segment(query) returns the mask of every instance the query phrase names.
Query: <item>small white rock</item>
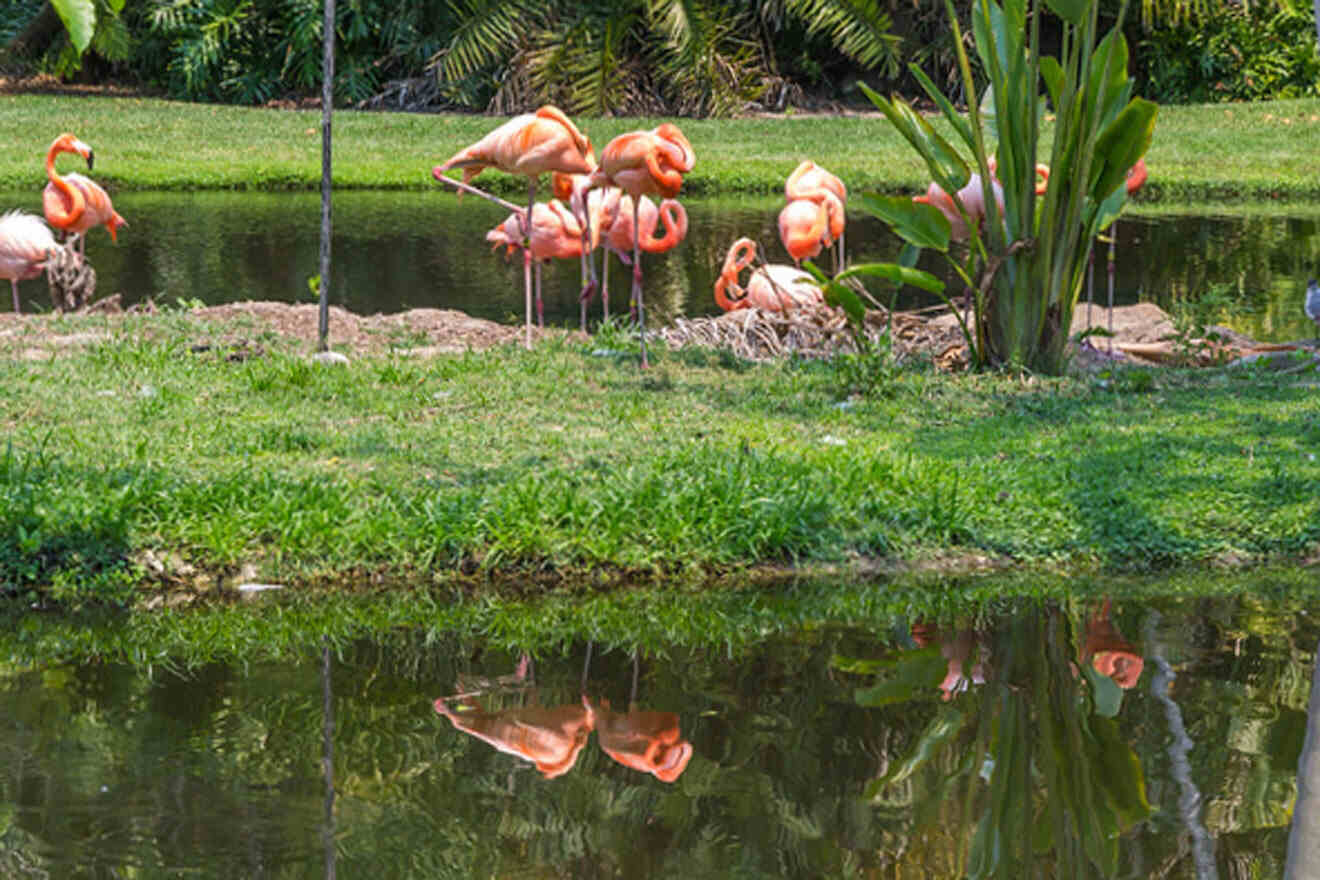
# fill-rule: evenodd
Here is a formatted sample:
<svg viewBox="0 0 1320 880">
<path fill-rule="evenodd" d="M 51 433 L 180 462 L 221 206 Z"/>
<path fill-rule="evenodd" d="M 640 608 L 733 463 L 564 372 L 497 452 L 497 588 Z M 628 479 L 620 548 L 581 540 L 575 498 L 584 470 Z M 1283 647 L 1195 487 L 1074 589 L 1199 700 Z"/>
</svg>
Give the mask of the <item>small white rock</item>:
<svg viewBox="0 0 1320 880">
<path fill-rule="evenodd" d="M 281 590 L 285 588 L 284 585 L 276 584 L 250 583 L 243 583 L 238 585 L 236 589 L 241 593 L 252 594 L 274 590 Z"/>
<path fill-rule="evenodd" d="M 346 365 L 350 362 L 348 357 L 339 352 L 327 351 L 323 351 L 313 354 L 311 359 L 315 362 L 328 365 Z"/>
</svg>

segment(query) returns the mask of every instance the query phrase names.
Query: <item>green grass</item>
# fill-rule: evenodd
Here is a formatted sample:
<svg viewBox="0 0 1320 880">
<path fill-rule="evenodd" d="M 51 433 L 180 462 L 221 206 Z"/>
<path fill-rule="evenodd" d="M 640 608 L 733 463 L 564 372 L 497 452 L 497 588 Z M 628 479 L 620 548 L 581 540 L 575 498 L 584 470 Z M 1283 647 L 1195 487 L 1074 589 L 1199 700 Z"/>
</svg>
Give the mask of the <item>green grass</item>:
<svg viewBox="0 0 1320 880">
<path fill-rule="evenodd" d="M 462 573 L 563 580 L 687 579 L 768 564 L 848 566 L 862 558 L 917 564 L 949 556 L 1107 572 L 1162 569 L 1183 564 L 1304 557 L 1320 544 L 1320 402 L 1312 379 L 1243 373 L 1159 373 L 1152 382 L 1125 378 L 1024 380 L 992 375 L 942 376 L 916 368 L 885 375 L 865 394 L 852 393 L 861 373 L 847 362 L 751 366 L 701 351 L 657 355 L 658 365 L 643 375 L 630 358 L 599 357 L 566 342 L 417 361 L 402 356 L 358 359 L 344 369 L 321 369 L 268 341 L 270 353 L 238 364 L 189 347 L 200 338 L 251 331 L 192 326 L 185 315 L 127 319 L 115 336 L 85 355 L 1 362 L 0 413 L 8 444 L 0 453 L 0 590 L 65 598 L 129 595 L 145 549 L 176 552 L 208 573 L 254 565 L 261 581 L 352 583 L 375 577 L 444 582 Z M 63 319 L 94 326 L 102 319 Z"/>
<path fill-rule="evenodd" d="M 26 95 L 0 101 L 0 190 L 36 190 L 45 184 L 42 162 L 46 148 L 59 131 L 72 130 L 95 147 L 98 159 L 95 176 L 115 189 L 315 189 L 320 179 L 320 111 L 285 111 L 126 98 L 91 98 Z M 1142 200 L 1315 198 L 1320 195 L 1320 154 L 1313 148 L 1320 131 L 1320 99 L 1303 99 L 1268 103 L 1164 107 L 1147 158 L 1152 174 Z M 841 176 L 853 190 L 913 191 L 926 185 L 928 174 L 911 149 L 878 117 L 812 118 L 794 117 L 717 121 L 679 120 L 697 155 L 697 166 L 684 184 L 687 193 L 774 193 L 800 159 L 811 157 Z M 340 188 L 428 189 L 436 186 L 428 170 L 494 127 L 499 120 L 487 117 L 343 111 L 334 115 L 335 183 Z M 599 149 L 616 134 L 658 121 L 633 119 L 578 119 Z M 481 178 L 487 186 L 508 194 L 526 190 L 521 180 L 490 171 Z"/>
</svg>

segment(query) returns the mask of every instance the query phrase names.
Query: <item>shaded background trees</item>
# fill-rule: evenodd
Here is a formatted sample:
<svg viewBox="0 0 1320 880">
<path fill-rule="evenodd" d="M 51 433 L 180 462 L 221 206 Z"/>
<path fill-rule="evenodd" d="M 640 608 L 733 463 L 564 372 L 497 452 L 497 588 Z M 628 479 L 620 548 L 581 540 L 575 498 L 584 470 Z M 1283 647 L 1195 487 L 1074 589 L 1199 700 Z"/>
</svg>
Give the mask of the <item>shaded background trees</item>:
<svg viewBox="0 0 1320 880">
<path fill-rule="evenodd" d="M 443 109 L 513 113 L 550 101 L 582 115 L 728 116 L 754 109 L 864 104 L 856 85 L 859 78 L 878 90 L 916 94 L 906 65 L 914 62 L 943 87 L 952 83 L 953 49 L 941 3 L 880 0 L 598 0 L 582 3 L 565 0 L 430 0 L 400 5 L 377 0 L 358 0 L 338 8 L 336 94 L 342 103 L 396 109 Z M 79 57 L 48 0 L 0 0 L 0 73 L 46 73 L 65 79 L 137 85 L 182 99 L 253 104 L 315 96 L 320 78 L 321 0 L 90 0 L 97 16 L 88 52 Z M 1161 102 L 1243 100 L 1320 94 L 1320 63 L 1313 10 L 1305 0 L 1277 0 L 1254 4 L 1208 0 L 1148 0 L 1127 29 L 1138 92 Z"/>
</svg>

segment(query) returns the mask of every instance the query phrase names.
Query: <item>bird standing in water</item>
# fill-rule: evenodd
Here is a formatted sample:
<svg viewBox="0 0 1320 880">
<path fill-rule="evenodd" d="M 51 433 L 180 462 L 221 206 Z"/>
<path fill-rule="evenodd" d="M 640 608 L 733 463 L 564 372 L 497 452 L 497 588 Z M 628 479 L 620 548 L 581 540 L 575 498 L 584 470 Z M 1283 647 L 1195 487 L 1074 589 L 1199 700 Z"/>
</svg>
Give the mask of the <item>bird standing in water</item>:
<svg viewBox="0 0 1320 880">
<path fill-rule="evenodd" d="M 49 182 L 43 192 L 43 207 L 45 216 L 50 225 L 77 238 L 79 257 L 85 256 L 85 233 L 95 226 L 104 224 L 115 242 L 117 228 L 128 224 L 114 209 L 110 197 L 103 188 L 85 176 L 75 173 L 62 176 L 55 171 L 55 157 L 62 152 L 76 153 L 85 160 L 90 171 L 94 158 L 92 148 L 68 132 L 57 137 L 48 150 L 45 166 Z"/>
<path fill-rule="evenodd" d="M 530 245 L 537 179 L 540 174 L 555 171 L 571 174 L 595 171 L 596 163 L 591 142 L 558 107 L 547 105 L 534 112 L 513 118 L 432 170 L 433 177 L 442 178 L 450 168 L 462 168 L 465 184 L 488 166 L 529 178 L 527 223 L 524 229 L 524 265 L 526 328 L 525 346 L 530 350 L 532 343 L 532 251 Z"/>
</svg>

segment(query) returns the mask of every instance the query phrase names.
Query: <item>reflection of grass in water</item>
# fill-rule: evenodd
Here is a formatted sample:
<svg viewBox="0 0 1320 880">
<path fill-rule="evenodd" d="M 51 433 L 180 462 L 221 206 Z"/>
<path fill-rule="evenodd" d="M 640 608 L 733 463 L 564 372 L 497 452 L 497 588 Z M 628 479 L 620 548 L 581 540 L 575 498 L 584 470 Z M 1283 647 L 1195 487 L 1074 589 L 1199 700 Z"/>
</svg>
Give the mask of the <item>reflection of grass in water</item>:
<svg viewBox="0 0 1320 880">
<path fill-rule="evenodd" d="M 657 657 L 679 649 L 712 650 L 733 658 L 772 638 L 796 637 L 824 626 L 855 625 L 876 633 L 892 633 L 896 624 L 918 620 L 943 623 L 991 619 L 1020 598 L 1087 599 L 1126 597 L 1125 607 L 1151 601 L 1163 609 L 1194 600 L 1199 620 L 1213 598 L 1250 597 L 1256 626 L 1287 618 L 1316 600 L 1316 583 L 1303 569 L 1263 569 L 1248 573 L 1186 572 L 1171 576 L 1140 577 L 984 574 L 949 577 L 931 573 L 878 582 L 831 578 L 746 582 L 697 591 L 665 585 L 601 593 L 589 583 L 539 598 L 527 597 L 527 581 L 450 590 L 387 587 L 358 593 L 316 592 L 290 596 L 268 595 L 254 604 L 221 603 L 184 611 L 129 614 L 91 611 L 35 616 L 23 605 L 0 606 L 0 651 L 15 667 L 95 660 L 154 666 L 193 667 L 215 662 L 256 662 L 302 656 L 318 649 L 323 633 L 335 646 L 366 638 L 388 642 L 398 633 L 415 633 L 428 645 L 438 639 L 476 639 L 491 649 L 540 656 L 559 654 L 570 644 L 593 641 L 599 652 L 640 650 Z"/>
</svg>

